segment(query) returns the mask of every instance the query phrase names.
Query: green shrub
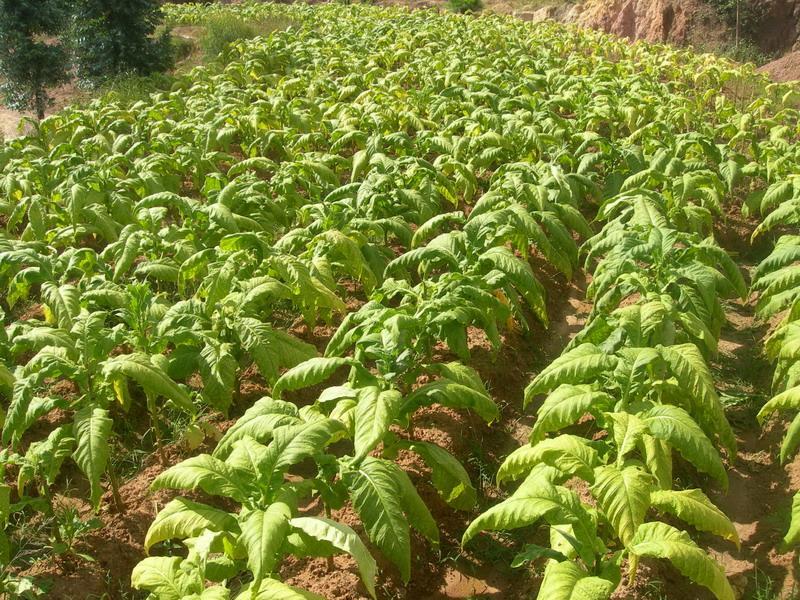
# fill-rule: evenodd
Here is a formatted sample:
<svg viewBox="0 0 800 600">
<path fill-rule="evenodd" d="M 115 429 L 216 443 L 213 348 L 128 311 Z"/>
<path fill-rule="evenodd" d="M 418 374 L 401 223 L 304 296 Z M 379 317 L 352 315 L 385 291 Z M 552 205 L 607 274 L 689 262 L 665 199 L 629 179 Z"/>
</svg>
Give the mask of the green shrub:
<svg viewBox="0 0 800 600">
<path fill-rule="evenodd" d="M 284 18 L 278 18 L 254 21 L 247 21 L 235 15 L 222 13 L 205 20 L 205 32 L 200 40 L 201 47 L 207 59 L 212 59 L 224 53 L 233 42 L 268 34 L 274 31 L 288 27 L 292 22 Z"/>
<path fill-rule="evenodd" d="M 477 12 L 482 9 L 482 4 L 481 0 L 448 0 L 448 6 L 453 12 L 460 13 Z"/>
<path fill-rule="evenodd" d="M 753 63 L 760 66 L 774 60 L 775 56 L 770 54 L 766 53 L 753 42 L 749 40 L 740 40 L 738 46 L 733 43 L 726 43 L 718 48 L 715 53 L 742 63 L 746 62 Z"/>
<path fill-rule="evenodd" d="M 195 50 L 196 44 L 194 40 L 174 35 L 172 35 L 170 40 L 171 46 L 171 53 L 175 62 L 178 63 L 186 59 L 192 55 Z"/>
<path fill-rule="evenodd" d="M 131 105 L 140 100 L 147 100 L 152 93 L 169 91 L 175 79 L 172 75 L 161 73 L 153 73 L 149 75 L 121 75 L 106 81 L 102 88 L 103 94 L 120 102 L 124 105 Z"/>
<path fill-rule="evenodd" d="M 257 36 L 258 32 L 255 26 L 231 14 L 221 14 L 206 20 L 206 30 L 201 40 L 201 46 L 207 58 L 213 58 L 225 52 L 231 43 L 241 39 L 249 39 Z"/>
</svg>

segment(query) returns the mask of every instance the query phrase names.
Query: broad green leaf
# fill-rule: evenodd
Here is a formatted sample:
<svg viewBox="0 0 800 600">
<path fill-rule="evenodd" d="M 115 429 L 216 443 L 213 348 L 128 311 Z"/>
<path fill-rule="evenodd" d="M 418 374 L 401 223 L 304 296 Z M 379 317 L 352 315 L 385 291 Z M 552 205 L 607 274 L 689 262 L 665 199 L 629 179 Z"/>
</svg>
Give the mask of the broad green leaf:
<svg viewBox="0 0 800 600">
<path fill-rule="evenodd" d="M 551 559 L 547 565 L 542 583 L 537 597 L 542 600 L 608 600 L 616 587 L 614 583 L 605 579 L 590 575 L 572 561 L 560 562 Z"/>
<path fill-rule="evenodd" d="M 328 542 L 339 550 L 347 553 L 355 559 L 361 578 L 371 597 L 376 599 L 375 584 L 377 566 L 375 561 L 362 541 L 355 532 L 348 526 L 329 519 L 318 517 L 300 517 L 289 520 L 290 525 L 294 528 L 301 530 L 306 534 L 316 539 Z"/>
<path fill-rule="evenodd" d="M 253 586 L 258 587 L 264 578 L 268 577 L 270 573 L 274 572 L 280 558 L 280 550 L 290 530 L 289 520 L 293 517 L 291 507 L 280 500 L 271 504 L 266 510 L 254 509 L 242 515 L 239 522 L 241 533 L 239 537 L 239 542 L 247 553 L 247 564 L 254 577 Z"/>
<path fill-rule="evenodd" d="M 800 544 L 800 491 L 794 495 L 792 502 L 790 524 L 789 529 L 784 537 L 782 542 L 785 549 L 791 548 Z"/>
<path fill-rule="evenodd" d="M 626 467 L 621 469 L 614 466 L 602 466 L 595 469 L 595 482 L 590 488 L 593 496 L 613 527 L 623 545 L 628 546 L 635 534 L 638 528 L 643 522 L 650 505 L 650 495 L 653 488 L 654 478 L 648 473 L 636 467 Z"/>
<path fill-rule="evenodd" d="M 517 568 L 525 564 L 536 560 L 543 557 L 560 561 L 568 561 L 567 557 L 554 549 L 536 545 L 537 544 L 526 544 L 522 551 L 515 555 L 511 563 L 511 568 Z"/>
<path fill-rule="evenodd" d="M 147 392 L 170 400 L 179 408 L 193 415 L 197 411 L 187 391 L 172 380 L 163 369 L 155 364 L 148 355 L 138 353 L 122 355 L 111 358 L 103 363 L 103 375 L 111 380 L 123 377 L 133 380 Z"/>
<path fill-rule="evenodd" d="M 181 569 L 182 558 L 178 557 L 148 557 L 138 563 L 134 568 L 131 575 L 131 586 L 135 589 L 145 590 L 150 592 L 160 600 L 184 600 L 185 597 L 200 593 L 202 589 L 202 581 Z"/>
<path fill-rule="evenodd" d="M 263 461 L 259 466 L 259 472 L 279 482 L 283 479 L 282 474 L 291 466 L 300 462 L 306 458 L 322 453 L 328 445 L 344 432 L 344 427 L 338 420 L 323 418 L 313 422 L 276 428 L 273 432 L 273 439 L 267 447 Z"/>
<path fill-rule="evenodd" d="M 557 388 L 547 396 L 544 402 L 537 412 L 537 418 L 530 435 L 530 440 L 533 444 L 544 438 L 547 433 L 557 431 L 575 423 L 583 416 L 588 413 L 598 413 L 607 410 L 613 406 L 614 401 L 613 397 L 606 393 L 595 389 L 589 385 L 574 385 L 564 384 Z"/>
<path fill-rule="evenodd" d="M 525 390 L 524 401 L 525 407 L 537 395 L 554 389 L 562 384 L 579 384 L 592 381 L 601 373 L 614 371 L 618 359 L 608 354 L 598 347 L 592 344 L 582 344 L 562 355 L 541 371 Z"/>
<path fill-rule="evenodd" d="M 643 415 L 642 419 L 653 436 L 668 443 L 679 451 L 682 456 L 699 470 L 713 476 L 726 490 L 728 483 L 727 475 L 717 450 L 702 430 L 686 411 L 680 408 L 669 405 L 661 405 L 653 408 Z"/>
<path fill-rule="evenodd" d="M 113 421 L 108 415 L 108 411 L 100 408 L 93 408 L 88 406 L 75 413 L 73 428 L 76 441 L 76 447 L 73 456 L 79 467 L 89 479 L 90 487 L 90 497 L 94 510 L 98 509 L 103 491 L 100 482 L 102 476 L 105 472 L 110 453 L 109 442 Z"/>
<path fill-rule="evenodd" d="M 696 488 L 687 490 L 658 490 L 651 493 L 650 500 L 652 506 L 658 510 L 675 516 L 699 530 L 713 533 L 734 542 L 738 547 L 740 543 L 738 534 L 732 522 L 720 509 L 716 507 L 704 493 Z"/>
<path fill-rule="evenodd" d="M 517 479 L 528 474 L 533 467 L 540 463 L 544 463 L 571 475 L 577 476 L 590 483 L 594 481 L 594 469 L 600 462 L 597 452 L 586 439 L 577 436 L 564 434 L 555 438 L 547 439 L 537 443 L 522 446 L 510 454 L 501 465 L 497 474 L 498 484 L 507 479 Z"/>
<path fill-rule="evenodd" d="M 197 536 L 204 530 L 238 532 L 238 524 L 236 519 L 233 515 L 218 509 L 180 497 L 169 502 L 157 515 L 147 531 L 144 543 L 145 551 L 149 551 L 150 547 L 159 542 L 170 539 L 184 539 Z"/>
<path fill-rule="evenodd" d="M 80 312 L 80 290 L 75 286 L 71 284 L 66 284 L 58 286 L 48 282 L 42 285 L 41 290 L 42 298 L 54 316 L 59 328 L 66 330 L 71 329 L 74 320 Z"/>
<path fill-rule="evenodd" d="M 735 600 L 735 595 L 728 581 L 723 568 L 710 556 L 693 542 L 687 533 L 661 522 L 650 522 L 641 524 L 629 546 L 630 552 L 637 556 L 668 559 L 684 576 L 707 588 L 721 600 Z"/>
<path fill-rule="evenodd" d="M 250 490 L 247 473 L 229 466 L 225 463 L 207 454 L 202 454 L 183 461 L 171 467 L 156 477 L 151 486 L 151 490 L 168 489 L 175 489 L 202 490 L 208 494 L 231 498 L 237 502 L 244 503 L 250 494 Z"/>
<path fill-rule="evenodd" d="M 275 429 L 282 426 L 300 424 L 300 420 L 297 407 L 291 403 L 264 397 L 255 402 L 236 422 L 224 435 L 213 452 L 215 458 L 224 459 L 230 454 L 236 441 L 248 436 L 261 443 L 269 442 Z"/>
<path fill-rule="evenodd" d="M 272 382 L 277 380 L 281 368 L 291 368 L 317 355 L 317 351 L 313 346 L 285 332 L 276 329 L 256 319 L 245 317 L 241 317 L 234 322 L 234 327 L 241 342 L 243 349 L 249 353 L 258 366 L 259 370 L 267 381 Z M 276 385 L 275 395 L 280 395 Z"/>
<path fill-rule="evenodd" d="M 248 584 L 243 587 L 241 592 L 236 596 L 235 600 L 327 600 L 323 597 L 305 590 L 285 584 L 275 579 L 263 579 L 258 587 L 252 584 Z"/>
<path fill-rule="evenodd" d="M 409 525 L 405 515 L 402 499 L 402 489 L 396 478 L 395 464 L 371 457 L 366 457 L 350 483 L 350 490 L 353 506 L 362 521 L 371 541 L 397 566 L 404 581 L 408 581 L 410 577 L 410 542 Z"/>
<path fill-rule="evenodd" d="M 312 386 L 324 381 L 340 368 L 346 366 L 354 365 L 354 359 L 334 357 L 316 357 L 305 361 L 287 371 L 278 379 L 273 387 L 273 394 L 278 398 L 285 389 L 289 391 Z"/>
<path fill-rule="evenodd" d="M 499 417 L 499 410 L 490 396 L 465 385 L 446 380 L 438 380 L 421 386 L 406 397 L 402 412 L 408 414 L 418 407 L 437 403 L 450 408 L 473 410 L 489 424 Z"/>
<path fill-rule="evenodd" d="M 481 531 L 494 531 L 515 529 L 531 525 L 542 519 L 552 525 L 571 525 L 578 545 L 578 550 L 582 558 L 588 562 L 593 562 L 595 539 L 594 522 L 582 505 L 575 492 L 564 487 L 554 485 L 545 478 L 540 471 L 534 471 L 510 497 L 481 514 L 469 525 L 462 538 L 462 546 L 466 544 Z"/>
<path fill-rule="evenodd" d="M 693 344 L 682 344 L 668 347 L 661 347 L 660 351 L 663 358 L 670 366 L 680 385 L 691 393 L 698 404 L 696 418 L 704 431 L 719 435 L 721 442 L 732 457 L 736 455 L 736 441 L 716 392 L 711 374 L 698 348 Z"/>
<path fill-rule="evenodd" d="M 477 500 L 477 493 L 471 482 L 469 475 L 460 462 L 448 451 L 433 443 L 417 441 L 403 443 L 403 446 L 420 455 L 426 464 L 431 470 L 431 482 L 444 500 L 453 508 L 466 511 L 473 508 Z"/>
<path fill-rule="evenodd" d="M 409 524 L 436 546 L 439 542 L 439 531 L 435 520 L 414 486 L 407 473 L 394 463 L 388 463 L 387 467 L 391 470 L 400 490 L 400 500 Z"/>
<path fill-rule="evenodd" d="M 402 395 L 396 389 L 381 391 L 376 387 L 370 387 L 359 390 L 358 401 L 355 411 L 355 433 L 354 437 L 355 459 L 360 460 L 369 454 L 383 439 L 397 416 L 403 401 Z"/>
<path fill-rule="evenodd" d="M 634 414 L 623 412 L 606 413 L 602 416 L 610 422 L 617 453 L 617 461 L 618 465 L 622 464 L 626 455 L 635 449 L 642 439 L 647 430 L 646 424 Z"/>
</svg>

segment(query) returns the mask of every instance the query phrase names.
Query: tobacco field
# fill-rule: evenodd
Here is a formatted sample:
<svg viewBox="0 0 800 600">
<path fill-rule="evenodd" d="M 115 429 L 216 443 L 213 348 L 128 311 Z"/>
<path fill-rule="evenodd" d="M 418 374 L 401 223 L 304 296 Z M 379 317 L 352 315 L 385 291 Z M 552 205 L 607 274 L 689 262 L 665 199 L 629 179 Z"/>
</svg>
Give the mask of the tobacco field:
<svg viewBox="0 0 800 600">
<path fill-rule="evenodd" d="M 0 595 L 9 598 L 148 598 L 154 600 L 270 600 L 436 598 L 536 598 L 544 600 L 792 598 L 800 533 L 800 410 L 800 87 L 772 83 L 749 66 L 676 48 L 623 41 L 596 32 L 487 14 L 472 16 L 354 4 L 164 5 L 170 24 L 191 27 L 216 14 L 283 19 L 289 26 L 262 37 L 234 43 L 220 59 L 178 77 L 170 90 L 130 104 L 110 95 L 58 112 L 36 125 L 33 134 L 0 145 L 0 459 Z"/>
</svg>

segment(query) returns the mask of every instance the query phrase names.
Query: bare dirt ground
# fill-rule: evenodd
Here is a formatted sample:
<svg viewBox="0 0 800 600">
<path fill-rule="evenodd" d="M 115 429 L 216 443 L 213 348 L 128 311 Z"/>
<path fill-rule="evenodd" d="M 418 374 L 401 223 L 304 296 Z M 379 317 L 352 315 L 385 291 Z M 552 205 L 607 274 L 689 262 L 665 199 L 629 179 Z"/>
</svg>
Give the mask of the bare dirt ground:
<svg viewBox="0 0 800 600">
<path fill-rule="evenodd" d="M 759 71 L 764 72 L 774 80 L 779 82 L 796 81 L 800 80 L 800 51 L 791 52 L 759 68 Z"/>
<path fill-rule="evenodd" d="M 12 139 L 25 134 L 30 128 L 30 126 L 20 122 L 25 118 L 34 119 L 35 115 L 29 112 L 18 112 L 10 109 L 0 104 L 0 139 Z M 53 104 L 47 109 L 46 114 L 50 115 L 61 110 L 70 104 L 86 99 L 88 95 L 84 92 L 78 89 L 75 85 L 70 83 L 55 89 L 50 92 L 53 99 Z"/>
</svg>

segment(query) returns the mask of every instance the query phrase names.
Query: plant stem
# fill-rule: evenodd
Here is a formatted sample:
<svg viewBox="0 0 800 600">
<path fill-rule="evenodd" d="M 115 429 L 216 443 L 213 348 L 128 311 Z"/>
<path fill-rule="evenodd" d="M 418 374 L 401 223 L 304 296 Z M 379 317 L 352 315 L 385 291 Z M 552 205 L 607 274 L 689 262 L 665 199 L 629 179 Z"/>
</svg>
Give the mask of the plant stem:
<svg viewBox="0 0 800 600">
<path fill-rule="evenodd" d="M 117 511 L 124 514 L 126 512 L 126 508 L 119 491 L 119 480 L 115 469 L 113 465 L 113 461 L 109 461 L 109 475 L 111 486 L 113 500 Z"/>
<path fill-rule="evenodd" d="M 160 464 L 165 466 L 166 462 L 165 457 L 163 452 L 163 448 L 159 424 L 157 407 L 155 401 L 155 396 L 149 393 L 146 394 L 147 400 L 147 405 L 155 438 L 156 450 Z"/>
</svg>

